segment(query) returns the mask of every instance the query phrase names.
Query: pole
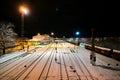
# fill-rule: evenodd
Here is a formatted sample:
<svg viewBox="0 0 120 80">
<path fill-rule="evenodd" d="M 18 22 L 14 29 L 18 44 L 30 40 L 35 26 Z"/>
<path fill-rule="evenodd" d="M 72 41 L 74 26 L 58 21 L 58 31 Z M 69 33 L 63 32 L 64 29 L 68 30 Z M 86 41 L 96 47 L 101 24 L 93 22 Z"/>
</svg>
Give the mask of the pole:
<svg viewBox="0 0 120 80">
<path fill-rule="evenodd" d="M 24 48 L 24 13 L 22 13 L 21 16 L 21 39 L 22 37 L 21 44 L 23 50 Z"/>
<path fill-rule="evenodd" d="M 96 59 L 95 50 L 94 39 L 95 39 L 94 36 L 94 28 L 91 29 L 92 33 L 92 51 L 90 57 L 90 58 L 92 65 L 95 65 Z"/>
<path fill-rule="evenodd" d="M 21 16 L 21 37 L 24 37 L 24 13 L 22 13 Z"/>
</svg>

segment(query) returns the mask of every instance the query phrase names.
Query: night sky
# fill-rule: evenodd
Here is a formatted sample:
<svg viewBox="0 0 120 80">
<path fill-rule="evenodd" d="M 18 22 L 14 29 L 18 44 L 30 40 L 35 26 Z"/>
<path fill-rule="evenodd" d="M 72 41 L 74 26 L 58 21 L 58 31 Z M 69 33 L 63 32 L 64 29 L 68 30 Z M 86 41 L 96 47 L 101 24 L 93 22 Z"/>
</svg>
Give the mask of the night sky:
<svg viewBox="0 0 120 80">
<path fill-rule="evenodd" d="M 69 37 L 76 37 L 75 33 L 76 31 L 80 31 L 80 33 L 79 37 L 90 37 L 91 35 L 91 28 L 94 27 L 95 29 L 95 36 L 119 36 L 119 35 L 117 31 L 119 30 L 112 27 L 106 26 L 103 24 L 107 22 L 106 21 L 104 14 L 104 1 L 102 0 L 97 0 L 93 1 L 89 0 L 88 1 L 84 0 L 0 0 L 0 22 L 5 21 L 14 23 L 15 27 L 15 32 L 18 33 L 19 36 L 21 32 L 21 15 L 18 9 L 19 5 L 23 3 L 27 4 L 30 10 L 30 13 L 27 15 L 25 15 L 25 22 L 24 27 L 25 31 L 24 35 L 28 37 L 30 37 L 37 34 L 38 33 L 45 34 L 49 34 L 52 32 L 56 33 L 55 34 L 55 37 L 60 37 L 64 36 Z"/>
</svg>

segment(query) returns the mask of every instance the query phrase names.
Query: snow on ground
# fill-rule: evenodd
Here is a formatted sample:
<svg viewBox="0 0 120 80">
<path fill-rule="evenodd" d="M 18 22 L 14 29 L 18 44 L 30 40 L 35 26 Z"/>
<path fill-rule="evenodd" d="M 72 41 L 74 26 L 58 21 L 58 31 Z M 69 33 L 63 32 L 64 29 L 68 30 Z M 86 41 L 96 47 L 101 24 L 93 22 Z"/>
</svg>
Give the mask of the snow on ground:
<svg viewBox="0 0 120 80">
<path fill-rule="evenodd" d="M 69 77 L 69 80 L 120 80 L 120 62 L 102 55 L 95 53 L 96 55 L 96 60 L 95 65 L 92 65 L 90 59 L 90 55 L 91 51 L 86 49 L 83 47 L 74 46 L 74 45 L 67 43 L 57 43 L 59 44 L 52 43 L 51 47 L 48 49 L 46 48 L 50 46 L 51 45 L 45 46 L 41 47 L 43 48 L 38 48 L 34 53 L 17 60 L 8 66 L 2 67 L 3 65 L 0 66 L 0 79 L 3 80 L 11 78 L 13 80 L 15 79 L 17 74 L 18 75 L 16 80 L 45 80 L 43 79 L 50 80 L 68 80 Z M 21 51 L 17 51 L 13 53 L 4 55 L 5 56 L 0 58 L 0 63 L 1 63 L 9 59 L 19 55 L 23 53 L 25 53 L 22 49 Z M 8 76 L 1 76 L 3 75 L 7 75 Z M 21 74 L 22 70 L 24 72 Z M 11 69 L 12 67 L 13 69 L 13 70 Z M 9 73 L 11 74 L 6 74 Z M 7 70 L 8 68 L 8 72 Z M 5 74 L 4 73 L 5 71 Z"/>
</svg>

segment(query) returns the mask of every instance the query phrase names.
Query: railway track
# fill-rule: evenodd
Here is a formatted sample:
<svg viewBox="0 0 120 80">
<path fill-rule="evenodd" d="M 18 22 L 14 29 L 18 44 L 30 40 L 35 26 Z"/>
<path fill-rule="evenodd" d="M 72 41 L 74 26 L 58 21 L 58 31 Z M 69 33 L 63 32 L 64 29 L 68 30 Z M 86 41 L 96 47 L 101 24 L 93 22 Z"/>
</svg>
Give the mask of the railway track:
<svg viewBox="0 0 120 80">
<path fill-rule="evenodd" d="M 84 76 L 86 77 L 86 80 L 98 80 L 94 78 L 82 60 L 79 56 L 78 54 L 72 54 L 73 56 L 72 56 L 72 59 L 74 59 L 74 62 L 76 62 L 77 65 L 77 64 L 80 70 L 83 72 Z M 80 65 L 81 63 L 82 65 Z M 90 76 L 88 77 L 88 75 Z M 85 68 L 83 69 L 83 68 Z M 79 52 L 80 53 L 80 52 Z M 83 71 L 84 70 L 84 71 Z M 86 72 L 86 73 L 85 72 Z"/>
<path fill-rule="evenodd" d="M 18 80 L 26 80 L 27 79 L 29 75 L 31 75 L 34 70 L 39 63 L 40 65 L 41 60 L 47 55 L 47 51 L 52 49 L 50 47 L 46 49 L 41 55 L 42 56 L 39 56 L 36 60 L 32 65 L 33 66 L 27 67 L 29 68 L 28 71 L 25 72 L 25 71 L 16 78 Z M 37 76 L 36 79 L 37 80 L 38 80 Z M 23 76 L 25 77 L 20 77 Z M 39 72 L 41 72 L 40 70 Z M 25 74 L 25 75 L 24 76 L 24 74 Z M 38 77 L 39 77 L 39 76 L 38 75 Z"/>
<path fill-rule="evenodd" d="M 54 55 L 53 52 L 54 49 L 52 49 L 51 53 L 48 58 L 44 66 L 43 67 L 43 68 L 39 76 L 38 80 L 46 80 L 48 78 L 48 74 L 50 69 L 53 58 Z"/>
</svg>

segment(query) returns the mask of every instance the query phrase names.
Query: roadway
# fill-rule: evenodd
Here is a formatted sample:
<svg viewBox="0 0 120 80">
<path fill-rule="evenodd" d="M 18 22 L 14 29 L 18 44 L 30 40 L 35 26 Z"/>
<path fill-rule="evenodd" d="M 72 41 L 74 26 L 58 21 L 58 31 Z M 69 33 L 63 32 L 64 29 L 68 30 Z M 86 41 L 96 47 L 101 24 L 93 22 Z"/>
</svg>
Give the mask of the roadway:
<svg viewBox="0 0 120 80">
<path fill-rule="evenodd" d="M 84 47 L 76 46 L 72 44 L 63 41 L 59 41 L 56 43 L 51 43 L 47 45 L 41 46 L 43 47 L 39 46 L 32 48 L 29 52 L 23 51 L 19 51 L 19 54 L 15 56 L 8 59 L 7 57 L 11 55 L 10 54 L 7 56 L 0 58 L 0 80 L 120 80 L 120 62 L 115 60 L 96 53 L 96 61 L 95 65 L 92 65 L 90 59 L 90 55 L 91 51 L 90 50 L 86 50 Z"/>
</svg>

